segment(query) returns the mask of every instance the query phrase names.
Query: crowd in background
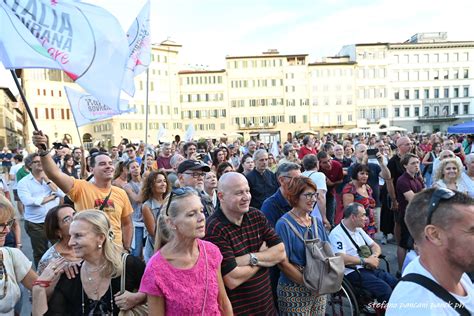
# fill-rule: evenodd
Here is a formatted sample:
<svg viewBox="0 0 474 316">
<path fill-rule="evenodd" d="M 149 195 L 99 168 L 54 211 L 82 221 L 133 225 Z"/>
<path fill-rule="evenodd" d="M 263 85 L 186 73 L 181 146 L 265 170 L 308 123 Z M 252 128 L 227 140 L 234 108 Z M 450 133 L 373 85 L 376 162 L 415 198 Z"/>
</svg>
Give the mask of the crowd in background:
<svg viewBox="0 0 474 316">
<path fill-rule="evenodd" d="M 6 199 L 2 201 L 0 219 L 0 238 L 6 247 L 16 249 L 12 256 L 20 258 L 23 265 L 16 267 L 17 281 L 32 291 L 34 313 L 54 315 L 113 314 L 148 303 L 149 313 L 217 315 L 280 314 L 324 315 L 326 297 L 307 290 L 303 283 L 304 247 L 290 228 L 294 225 L 304 234 L 308 231 L 331 243 L 335 253 L 342 253 L 345 262 L 371 268 L 369 274 L 378 271 L 378 260 L 371 257 L 365 259 L 339 251 L 343 227 L 363 233 L 363 241 L 378 257 L 380 249 L 375 241 L 376 233 L 381 232 L 377 241 L 384 245 L 392 239 L 397 245 L 397 278 L 418 250 L 404 219 L 406 209 L 416 194 L 430 187 L 451 189 L 474 198 L 474 135 L 409 134 L 340 136 L 330 135 L 319 137 L 304 135 L 279 142 L 266 143 L 258 140 L 203 139 L 199 141 L 177 141 L 155 145 L 133 144 L 125 139 L 117 146 L 86 149 L 56 142 L 52 150 L 42 133 L 35 133 L 32 140 L 39 150 L 29 154 L 4 149 L 0 156 L 3 172 L 1 187 Z M 371 289 L 380 301 L 388 301 L 397 279 L 377 273 L 373 278 L 377 284 Z M 31 242 L 33 253 L 33 265 L 21 254 L 22 242 L 20 225 L 22 221 Z M 10 307 L 19 310 L 20 285 L 10 306 L 0 305 L 6 314 Z M 19 213 L 16 217 L 6 200 L 12 200 Z M 130 254 L 124 260 L 120 253 Z"/>
</svg>

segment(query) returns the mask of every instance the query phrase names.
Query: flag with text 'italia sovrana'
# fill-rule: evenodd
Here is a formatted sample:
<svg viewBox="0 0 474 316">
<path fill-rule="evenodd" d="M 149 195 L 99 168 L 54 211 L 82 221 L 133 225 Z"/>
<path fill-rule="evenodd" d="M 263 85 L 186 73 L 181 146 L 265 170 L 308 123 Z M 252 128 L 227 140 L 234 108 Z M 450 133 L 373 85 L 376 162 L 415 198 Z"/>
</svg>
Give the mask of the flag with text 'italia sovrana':
<svg viewBox="0 0 474 316">
<path fill-rule="evenodd" d="M 71 110 L 73 114 L 77 127 L 78 127 L 97 121 L 109 118 L 113 116 L 130 112 L 126 110 L 128 106 L 128 100 L 120 100 L 120 104 L 113 106 L 109 106 L 101 102 L 95 97 L 90 94 L 81 92 L 68 87 L 64 87 L 69 101 Z"/>
<path fill-rule="evenodd" d="M 150 24 L 150 1 L 147 1 L 127 32 L 127 36 L 129 48 L 129 56 L 122 86 L 122 90 L 132 97 L 135 93 L 134 77 L 144 72 L 148 67 L 151 61 L 151 47 Z"/>
<path fill-rule="evenodd" d="M 113 105 L 118 105 L 126 65 L 128 58 L 128 48 L 126 35 L 116 18 L 106 10 L 97 6 L 75 1 L 31 0 L 2 0 L 0 4 L 0 59 L 6 68 L 10 69 L 23 68 L 45 68 L 62 70 L 85 90 L 106 104 Z"/>
</svg>

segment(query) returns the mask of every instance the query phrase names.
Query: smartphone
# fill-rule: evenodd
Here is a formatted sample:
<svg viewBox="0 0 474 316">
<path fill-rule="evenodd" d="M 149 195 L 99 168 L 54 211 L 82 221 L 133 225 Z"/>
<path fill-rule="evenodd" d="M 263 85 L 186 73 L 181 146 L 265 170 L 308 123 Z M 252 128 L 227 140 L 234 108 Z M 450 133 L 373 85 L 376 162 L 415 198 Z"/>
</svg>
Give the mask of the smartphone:
<svg viewBox="0 0 474 316">
<path fill-rule="evenodd" d="M 379 153 L 379 150 L 377 149 L 369 149 L 367 150 L 368 158 L 371 159 L 376 159 L 376 155 L 378 151 Z"/>
</svg>

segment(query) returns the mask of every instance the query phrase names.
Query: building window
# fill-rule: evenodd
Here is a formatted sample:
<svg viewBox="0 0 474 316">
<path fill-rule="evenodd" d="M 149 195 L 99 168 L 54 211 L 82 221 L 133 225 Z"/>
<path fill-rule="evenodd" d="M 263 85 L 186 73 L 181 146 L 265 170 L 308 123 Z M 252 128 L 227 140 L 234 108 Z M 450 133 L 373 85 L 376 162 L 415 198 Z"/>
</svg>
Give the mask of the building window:
<svg viewBox="0 0 474 316">
<path fill-rule="evenodd" d="M 463 90 L 463 96 L 465 97 L 469 97 L 469 87 L 464 87 Z"/>
<path fill-rule="evenodd" d="M 38 119 L 38 108 L 36 108 L 34 109 L 35 115 L 35 119 Z"/>
<path fill-rule="evenodd" d="M 434 98 L 439 98 L 439 90 L 440 89 L 436 88 L 434 90 Z"/>
<path fill-rule="evenodd" d="M 65 112 L 63 108 L 61 110 L 61 119 L 64 120 L 65 118 Z"/>
<path fill-rule="evenodd" d="M 339 114 L 337 116 L 337 125 L 342 125 L 342 116 L 343 115 Z"/>
<path fill-rule="evenodd" d="M 459 104 L 454 104 L 453 107 L 453 113 L 454 115 L 458 115 L 459 113 Z"/>
<path fill-rule="evenodd" d="M 70 118 L 70 110 L 68 109 L 66 109 L 66 117 L 68 121 Z"/>
<path fill-rule="evenodd" d="M 54 109 L 52 108 L 50 109 L 51 113 L 51 119 L 55 120 L 53 119 L 55 119 L 54 113 Z"/>
<path fill-rule="evenodd" d="M 469 103 L 463 103 L 463 114 L 469 114 Z"/>
<path fill-rule="evenodd" d="M 463 78 L 465 79 L 469 78 L 469 70 L 468 69 L 464 69 L 463 74 Z"/>
<path fill-rule="evenodd" d="M 394 93 L 394 98 L 398 100 L 399 98 L 399 92 L 398 91 Z"/>
<path fill-rule="evenodd" d="M 419 107 L 415 107 L 414 110 L 414 116 L 416 117 L 420 116 L 420 108 Z"/>
<path fill-rule="evenodd" d="M 348 114 L 348 121 L 351 122 L 352 122 L 353 119 L 352 114 Z"/>
<path fill-rule="evenodd" d="M 414 91 L 414 95 L 415 99 L 419 99 L 419 90 L 417 89 L 415 90 Z"/>
<path fill-rule="evenodd" d="M 294 115 L 290 115 L 289 118 L 289 123 L 296 123 L 296 116 Z"/>
<path fill-rule="evenodd" d="M 47 108 L 43 109 L 45 110 L 45 115 L 46 119 L 49 119 L 49 109 Z"/>
<path fill-rule="evenodd" d="M 453 93 L 454 95 L 452 96 L 456 98 L 459 97 L 459 88 L 455 87 L 453 91 Z"/>
<path fill-rule="evenodd" d="M 410 108 L 409 107 L 405 107 L 404 110 L 404 115 L 405 117 L 409 117 L 410 115 Z"/>
<path fill-rule="evenodd" d="M 445 98 L 449 98 L 449 88 L 444 88 L 444 96 Z"/>
<path fill-rule="evenodd" d="M 406 90 L 404 91 L 405 99 L 409 99 L 410 97 L 410 91 L 408 90 Z"/>
<path fill-rule="evenodd" d="M 424 97 L 425 99 L 429 99 L 430 96 L 429 89 L 424 89 Z"/>
<path fill-rule="evenodd" d="M 394 108 L 394 117 L 400 117 L 400 108 Z"/>
</svg>

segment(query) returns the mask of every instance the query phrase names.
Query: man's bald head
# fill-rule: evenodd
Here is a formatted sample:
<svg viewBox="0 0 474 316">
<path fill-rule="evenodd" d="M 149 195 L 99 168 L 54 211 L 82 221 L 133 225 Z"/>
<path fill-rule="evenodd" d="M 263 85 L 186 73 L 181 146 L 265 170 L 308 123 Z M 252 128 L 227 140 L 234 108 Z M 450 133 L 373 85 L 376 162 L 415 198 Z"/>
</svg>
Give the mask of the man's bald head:
<svg viewBox="0 0 474 316">
<path fill-rule="evenodd" d="M 407 153 L 411 150 L 412 146 L 411 147 L 412 143 L 411 141 L 407 136 L 403 136 L 399 138 L 398 139 L 396 143 L 396 144 L 398 148 L 400 156 L 401 155 L 403 155 Z"/>
<path fill-rule="evenodd" d="M 218 186 L 218 192 L 224 192 L 228 191 L 230 187 L 234 186 L 237 182 L 238 183 L 244 182 L 248 184 L 248 182 L 246 178 L 242 174 L 235 172 L 224 173 L 219 179 Z"/>
</svg>

